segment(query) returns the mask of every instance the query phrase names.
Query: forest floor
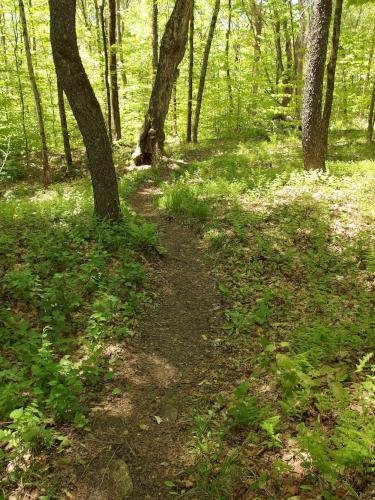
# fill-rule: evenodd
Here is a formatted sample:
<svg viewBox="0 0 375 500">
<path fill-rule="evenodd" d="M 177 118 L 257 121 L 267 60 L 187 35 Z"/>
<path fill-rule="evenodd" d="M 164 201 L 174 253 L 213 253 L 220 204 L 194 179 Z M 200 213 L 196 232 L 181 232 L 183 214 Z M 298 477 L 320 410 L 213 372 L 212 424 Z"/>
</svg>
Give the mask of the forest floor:
<svg viewBox="0 0 375 500">
<path fill-rule="evenodd" d="M 206 373 L 221 362 L 211 345 L 220 332 L 222 317 L 221 298 L 208 262 L 203 253 L 199 236 L 196 230 L 175 221 L 155 205 L 155 197 L 161 193 L 150 180 L 137 189 L 130 199 L 132 209 L 157 226 L 160 233 L 160 242 L 166 250 L 166 255 L 153 261 L 148 273 L 151 280 L 148 291 L 154 298 L 140 321 L 136 336 L 129 345 L 108 345 L 106 351 L 113 359 L 117 359 L 116 382 L 122 381 L 126 391 L 117 398 L 104 391 L 92 411 L 91 431 L 83 441 L 77 443 L 77 452 L 85 464 L 77 468 L 76 463 L 60 472 L 69 482 L 67 489 L 74 498 L 106 499 L 122 498 L 129 488 L 129 498 L 140 499 L 166 498 L 172 478 L 183 487 L 184 483 L 190 488 L 193 484 L 185 474 L 191 460 L 187 447 L 191 439 L 192 401 L 204 391 Z"/>
<path fill-rule="evenodd" d="M 269 136 L 256 130 L 253 138 L 210 142 L 173 149 L 167 170 L 154 173 L 139 170 L 129 173 L 120 149 L 117 156 L 124 221 L 113 226 L 92 220 L 91 189 L 87 179 L 52 185 L 48 190 L 26 183 L 17 183 L 3 190 L 0 208 L 0 256 L 2 260 L 0 326 L 2 377 L 0 387 L 0 484 L 4 498 L 145 499 L 180 497 L 196 499 L 369 499 L 374 497 L 374 365 L 371 356 L 375 343 L 374 306 L 374 247 L 373 243 L 375 168 L 373 148 L 366 145 L 360 132 L 332 134 L 327 173 L 302 171 L 300 141 L 293 133 Z"/>
</svg>

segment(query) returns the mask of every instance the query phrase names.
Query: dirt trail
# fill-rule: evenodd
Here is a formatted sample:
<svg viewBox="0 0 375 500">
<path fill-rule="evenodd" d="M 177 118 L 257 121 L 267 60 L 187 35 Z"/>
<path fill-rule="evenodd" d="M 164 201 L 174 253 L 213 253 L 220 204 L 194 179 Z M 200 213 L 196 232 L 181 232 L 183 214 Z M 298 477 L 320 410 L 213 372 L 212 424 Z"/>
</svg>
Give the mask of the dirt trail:
<svg viewBox="0 0 375 500">
<path fill-rule="evenodd" d="M 192 410 L 191 400 L 200 388 L 199 383 L 205 380 L 205 375 L 215 363 L 215 351 L 210 340 L 220 334 L 220 298 L 215 281 L 201 247 L 199 237 L 194 230 L 172 220 L 153 204 L 157 191 L 151 182 L 142 186 L 131 198 L 131 208 L 159 227 L 162 245 L 167 248 L 168 254 L 157 261 L 152 267 L 150 289 L 156 295 L 155 304 L 150 306 L 140 324 L 136 336 L 130 344 L 113 346 L 116 356 L 121 359 L 120 375 L 128 389 L 121 397 L 115 398 L 110 395 L 103 396 L 93 413 L 92 430 L 83 444 L 85 448 L 85 464 L 75 471 L 75 491 L 71 498 L 110 499 L 120 498 L 141 499 L 170 498 L 164 482 L 187 478 L 184 472 L 189 465 L 188 445 L 191 438 Z M 120 466 L 119 474 L 122 478 L 128 466 L 133 484 L 133 492 L 124 496 L 127 486 L 118 482 L 113 471 Z"/>
</svg>

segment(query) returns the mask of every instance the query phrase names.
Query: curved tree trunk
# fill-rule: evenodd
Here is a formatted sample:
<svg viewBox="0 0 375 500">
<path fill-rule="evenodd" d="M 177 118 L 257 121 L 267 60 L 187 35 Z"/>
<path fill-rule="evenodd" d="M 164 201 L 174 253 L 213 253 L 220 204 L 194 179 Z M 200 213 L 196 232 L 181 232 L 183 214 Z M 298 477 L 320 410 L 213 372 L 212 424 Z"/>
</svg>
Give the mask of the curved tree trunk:
<svg viewBox="0 0 375 500">
<path fill-rule="evenodd" d="M 202 104 L 204 90 L 207 71 L 210 52 L 213 38 L 216 26 L 218 15 L 220 7 L 220 0 L 215 0 L 215 4 L 210 25 L 210 27 L 203 58 L 201 69 L 200 80 L 198 90 L 193 129 L 193 141 L 194 143 L 198 142 L 198 133 L 200 116 Z"/>
<path fill-rule="evenodd" d="M 28 69 L 29 76 L 34 98 L 40 136 L 43 173 L 43 181 L 44 185 L 48 185 L 50 181 L 50 174 L 48 158 L 48 152 L 45 129 L 44 118 L 42 103 L 40 94 L 35 75 L 30 48 L 29 37 L 26 18 L 24 4 L 23 0 L 19 0 L 20 17 L 23 31 L 23 36 Z"/>
<path fill-rule="evenodd" d="M 374 118 L 375 98 L 375 81 L 374 79 L 370 104 L 368 119 L 368 127 L 367 131 L 368 135 L 368 141 L 371 145 L 373 138 L 374 122 Z"/>
<path fill-rule="evenodd" d="M 339 46 L 343 0 L 336 0 L 335 12 L 334 16 L 331 51 L 330 58 L 327 68 L 327 75 L 326 92 L 323 116 L 323 135 L 325 150 L 325 156 L 328 148 L 328 135 L 331 116 L 334 95 L 335 77 Z"/>
<path fill-rule="evenodd" d="M 302 138 L 304 162 L 305 169 L 325 169 L 325 147 L 322 126 L 322 111 L 323 89 L 326 58 L 332 9 L 332 0 L 316 0 L 314 7 L 309 33 L 309 40 L 308 44 L 309 58 L 306 73 L 304 92 L 302 118 Z"/>
<path fill-rule="evenodd" d="M 57 77 L 57 83 L 58 103 L 60 119 L 61 129 L 63 140 L 65 156 L 68 176 L 72 173 L 72 168 L 73 166 L 71 150 L 69 134 L 67 122 L 65 106 L 64 99 L 64 93 L 61 84 Z"/>
<path fill-rule="evenodd" d="M 187 129 L 186 142 L 191 144 L 192 138 L 192 127 L 193 105 L 193 92 L 194 70 L 194 0 L 193 5 L 190 22 L 189 45 L 189 65 L 188 88 L 188 97 L 187 120 Z"/>
<path fill-rule="evenodd" d="M 112 156 L 111 145 L 107 133 L 103 115 L 85 71 L 79 54 L 76 31 L 76 0 L 49 0 L 50 16 L 50 34 L 53 56 L 57 74 L 62 87 L 68 99 L 82 135 L 86 148 L 94 195 L 95 215 L 100 218 L 107 218 L 116 221 L 120 216 L 120 207 L 117 180 Z"/>
<path fill-rule="evenodd" d="M 175 5 L 170 18 L 166 26 L 164 34 L 161 42 L 158 67 L 147 113 L 146 113 L 137 148 L 133 155 L 133 159 L 136 165 L 147 164 L 155 164 L 163 152 L 165 139 L 164 126 L 169 107 L 173 87 L 178 75 L 178 67 L 184 55 L 186 46 L 189 22 L 193 4 L 193 0 L 176 0 Z"/>
<path fill-rule="evenodd" d="M 109 40 L 110 62 L 110 78 L 111 98 L 113 125 L 113 139 L 117 141 L 121 139 L 121 124 L 119 100 L 118 80 L 117 71 L 117 39 L 116 35 L 117 27 L 116 0 L 109 0 Z"/>
</svg>

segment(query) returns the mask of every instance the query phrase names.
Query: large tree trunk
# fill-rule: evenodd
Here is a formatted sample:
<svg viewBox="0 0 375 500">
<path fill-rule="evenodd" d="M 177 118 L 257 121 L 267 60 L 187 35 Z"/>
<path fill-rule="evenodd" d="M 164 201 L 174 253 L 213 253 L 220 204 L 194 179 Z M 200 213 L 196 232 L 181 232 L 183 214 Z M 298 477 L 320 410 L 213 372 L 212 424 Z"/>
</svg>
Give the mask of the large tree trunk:
<svg viewBox="0 0 375 500">
<path fill-rule="evenodd" d="M 112 114 L 113 120 L 113 140 L 121 140 L 121 124 L 119 100 L 118 80 L 117 73 L 117 36 L 116 38 L 117 24 L 116 0 L 109 0 L 109 37 L 110 59 L 110 71 L 111 93 Z"/>
<path fill-rule="evenodd" d="M 121 216 L 116 175 L 112 156 L 111 145 L 106 130 L 105 121 L 98 102 L 85 71 L 79 54 L 76 31 L 76 0 L 49 0 L 50 14 L 50 34 L 53 56 L 57 74 L 62 87 L 68 99 L 82 135 L 86 148 L 94 195 L 95 215 L 100 218 L 107 218 L 111 220 L 117 220 Z"/>
<path fill-rule="evenodd" d="M 111 93 L 109 79 L 109 66 L 107 40 L 105 25 L 105 16 L 104 14 L 105 0 L 103 0 L 99 8 L 102 37 L 105 70 L 104 68 L 104 78 L 106 93 L 107 122 L 108 133 L 110 141 L 112 140 L 112 116 L 111 97 Z"/>
<path fill-rule="evenodd" d="M 333 27 L 331 51 L 329 62 L 327 66 L 327 74 L 326 91 L 323 115 L 323 135 L 325 150 L 325 155 L 327 154 L 328 144 L 328 135 L 331 116 L 334 95 L 335 77 L 339 46 L 343 0 L 336 0 L 335 12 L 334 16 Z"/>
<path fill-rule="evenodd" d="M 30 48 L 29 37 L 26 18 L 24 4 L 23 0 L 19 0 L 20 17 L 23 30 L 23 36 L 28 69 L 29 76 L 34 98 L 40 136 L 43 173 L 43 181 L 45 185 L 48 185 L 50 181 L 50 175 L 48 157 L 48 153 L 45 129 L 43 110 L 41 98 L 35 75 Z"/>
<path fill-rule="evenodd" d="M 153 0 L 152 9 L 152 43 L 153 57 L 152 61 L 154 74 L 156 75 L 157 69 L 158 68 L 159 52 L 158 18 L 158 0 Z"/>
<path fill-rule="evenodd" d="M 308 48 L 309 56 L 305 80 L 302 117 L 302 138 L 304 162 L 305 169 L 325 169 L 325 147 L 322 126 L 322 107 L 325 66 L 330 25 L 332 10 L 332 0 L 316 0 L 313 11 L 309 34 Z"/>
<path fill-rule="evenodd" d="M 367 129 L 368 135 L 368 141 L 371 145 L 373 138 L 374 122 L 374 118 L 375 98 L 375 81 L 374 79 L 371 98 L 369 111 L 368 118 L 368 131 Z"/>
<path fill-rule="evenodd" d="M 193 4 L 193 0 L 176 0 L 174 8 L 166 27 L 161 43 L 160 50 L 158 67 L 147 113 L 146 113 L 137 148 L 133 155 L 136 165 L 147 164 L 147 163 L 156 164 L 164 149 L 164 143 L 165 139 L 164 126 L 169 107 L 173 87 L 178 75 L 178 67 L 184 55 L 186 46 L 189 22 Z"/>
<path fill-rule="evenodd" d="M 57 76 L 57 83 L 58 103 L 60 119 L 61 129 L 63 140 L 65 156 L 66 163 L 67 169 L 67 174 L 71 176 L 73 164 L 72 157 L 69 134 L 65 107 L 64 96 L 64 91 Z"/>
<path fill-rule="evenodd" d="M 218 15 L 220 7 L 220 0 L 215 0 L 215 4 L 210 25 L 210 27 L 204 53 L 201 69 L 195 112 L 195 115 L 193 129 L 193 141 L 194 143 L 198 142 L 198 133 L 200 117 L 201 110 L 204 90 L 207 71 L 210 52 L 213 38 L 216 26 Z"/>
<path fill-rule="evenodd" d="M 187 131 L 186 142 L 191 144 L 192 138 L 192 127 L 193 105 L 193 92 L 194 70 L 194 0 L 193 1 L 193 5 L 190 22 L 189 45 L 189 65 L 188 88 L 188 97 L 187 120 Z"/>
</svg>

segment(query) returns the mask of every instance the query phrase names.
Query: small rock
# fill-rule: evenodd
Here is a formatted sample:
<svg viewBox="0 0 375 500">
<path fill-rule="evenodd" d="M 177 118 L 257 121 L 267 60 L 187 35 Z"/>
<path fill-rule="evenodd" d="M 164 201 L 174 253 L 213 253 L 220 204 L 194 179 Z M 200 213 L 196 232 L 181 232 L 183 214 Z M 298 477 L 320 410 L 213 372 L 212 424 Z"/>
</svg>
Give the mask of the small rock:
<svg viewBox="0 0 375 500">
<path fill-rule="evenodd" d="M 133 492 L 133 483 L 128 465 L 122 460 L 118 459 L 113 462 L 111 466 L 110 478 L 113 483 L 113 491 L 115 491 L 119 498 L 125 498 Z"/>
<path fill-rule="evenodd" d="M 160 407 L 159 412 L 162 418 L 172 423 L 176 421 L 177 420 L 178 412 L 177 408 L 172 405 L 169 403 L 165 403 Z"/>
</svg>

